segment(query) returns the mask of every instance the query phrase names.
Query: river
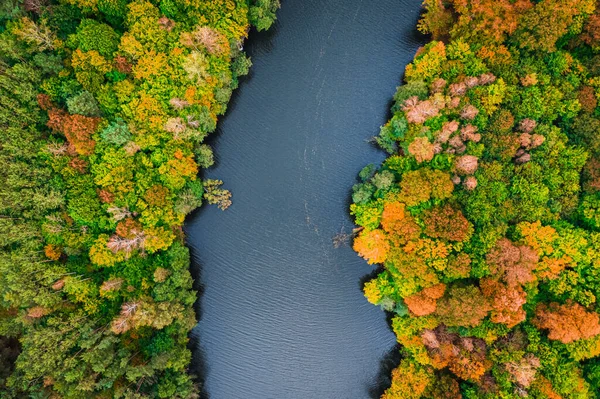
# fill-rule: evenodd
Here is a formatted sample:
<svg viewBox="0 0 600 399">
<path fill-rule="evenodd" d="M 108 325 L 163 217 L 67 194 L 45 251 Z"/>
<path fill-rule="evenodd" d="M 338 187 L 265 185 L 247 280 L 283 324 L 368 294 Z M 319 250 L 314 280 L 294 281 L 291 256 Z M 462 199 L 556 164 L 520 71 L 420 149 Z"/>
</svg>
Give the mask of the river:
<svg viewBox="0 0 600 399">
<path fill-rule="evenodd" d="M 225 212 L 206 205 L 186 222 L 187 239 L 192 252 L 192 273 L 201 292 L 198 307 L 199 323 L 192 333 L 194 368 L 204 382 L 204 396 L 216 399 L 347 399 L 377 397 L 385 386 L 396 343 L 383 312 L 366 301 L 361 291 L 361 282 L 373 270 L 347 246 L 334 249 L 331 238 L 342 230 L 349 234 L 354 226 L 348 214 L 350 190 L 360 169 L 368 163 L 380 163 L 386 155 L 368 141 L 387 120 L 390 101 L 405 67 L 424 40 L 415 30 L 422 0 L 284 0 L 275 25 L 267 33 L 252 33 L 245 47 L 254 62 L 251 71 L 234 94 L 227 113 L 220 121 L 218 131 L 210 140 L 217 156 L 217 164 L 202 176 L 222 179 L 233 194 L 233 205 Z"/>
</svg>

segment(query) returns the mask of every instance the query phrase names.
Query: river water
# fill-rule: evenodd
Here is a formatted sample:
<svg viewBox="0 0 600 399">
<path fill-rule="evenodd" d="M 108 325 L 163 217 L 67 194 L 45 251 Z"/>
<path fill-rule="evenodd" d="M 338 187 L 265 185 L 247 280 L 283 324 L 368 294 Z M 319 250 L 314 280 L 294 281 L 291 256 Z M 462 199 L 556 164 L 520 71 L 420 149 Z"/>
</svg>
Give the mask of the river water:
<svg viewBox="0 0 600 399">
<path fill-rule="evenodd" d="M 225 212 L 206 205 L 186 222 L 186 232 L 193 259 L 192 272 L 202 293 L 198 306 L 200 321 L 193 331 L 194 369 L 204 381 L 205 396 L 215 399 L 347 399 L 376 397 L 385 386 L 390 365 L 389 354 L 395 352 L 395 340 L 382 311 L 368 303 L 361 293 L 361 280 L 373 270 L 348 247 L 333 248 L 332 237 L 341 231 L 351 232 L 353 226 L 348 214 L 350 190 L 360 169 L 368 163 L 380 163 L 386 155 L 367 141 L 387 119 L 391 98 L 401 80 L 402 72 L 424 39 L 414 31 L 422 0 L 285 0 L 272 29 L 265 33 L 252 33 L 245 47 L 255 64 L 233 97 L 228 110 L 212 140 L 218 163 L 203 176 L 222 179 L 233 194 L 233 205 Z"/>
</svg>

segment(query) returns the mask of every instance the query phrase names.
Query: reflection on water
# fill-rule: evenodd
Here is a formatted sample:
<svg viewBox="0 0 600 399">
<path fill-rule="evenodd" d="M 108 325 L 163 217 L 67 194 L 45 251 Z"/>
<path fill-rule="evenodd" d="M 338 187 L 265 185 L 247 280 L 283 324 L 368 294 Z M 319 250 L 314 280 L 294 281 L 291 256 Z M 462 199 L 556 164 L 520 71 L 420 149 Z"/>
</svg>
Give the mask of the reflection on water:
<svg viewBox="0 0 600 399">
<path fill-rule="evenodd" d="M 255 64 L 233 99 L 213 141 L 218 161 L 205 177 L 220 178 L 233 193 L 233 205 L 225 212 L 206 206 L 187 221 L 186 229 L 193 256 L 193 273 L 202 292 L 199 303 L 200 322 L 194 331 L 195 371 L 204 377 L 206 394 L 213 399 L 258 399 L 367 398 L 379 395 L 395 359 L 395 340 L 382 311 L 366 302 L 361 291 L 361 278 L 373 270 L 347 246 L 333 248 L 332 237 L 341 231 L 351 232 L 353 225 L 347 214 L 350 189 L 359 170 L 369 162 L 379 163 L 385 155 L 367 142 L 387 119 L 389 104 L 402 72 L 423 40 L 414 31 L 422 0 L 286 0 L 278 15 L 278 24 L 265 34 L 252 34 L 246 47 Z"/>
</svg>

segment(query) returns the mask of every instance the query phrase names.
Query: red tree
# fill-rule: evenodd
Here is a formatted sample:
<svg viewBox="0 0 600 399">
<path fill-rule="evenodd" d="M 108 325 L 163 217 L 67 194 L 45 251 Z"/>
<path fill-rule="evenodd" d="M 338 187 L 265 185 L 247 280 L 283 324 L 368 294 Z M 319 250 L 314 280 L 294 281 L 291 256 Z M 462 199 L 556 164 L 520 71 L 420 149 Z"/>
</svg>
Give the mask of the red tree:
<svg viewBox="0 0 600 399">
<path fill-rule="evenodd" d="M 65 135 L 68 141 L 75 149 L 79 155 L 92 155 L 95 145 L 95 141 L 90 137 L 96 130 L 100 122 L 100 118 L 83 116 L 78 114 L 71 115 L 60 109 L 53 108 L 48 111 L 49 121 L 48 119 L 47 126 Z"/>
</svg>

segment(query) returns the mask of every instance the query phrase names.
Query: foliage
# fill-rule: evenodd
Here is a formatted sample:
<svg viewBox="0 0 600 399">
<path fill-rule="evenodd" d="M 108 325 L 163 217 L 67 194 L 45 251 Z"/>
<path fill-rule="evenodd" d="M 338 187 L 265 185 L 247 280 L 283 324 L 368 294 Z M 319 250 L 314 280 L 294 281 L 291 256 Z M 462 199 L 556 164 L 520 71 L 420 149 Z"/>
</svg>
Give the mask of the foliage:
<svg viewBox="0 0 600 399">
<path fill-rule="evenodd" d="M 82 93 L 71 98 L 67 99 L 67 107 L 70 114 L 77 114 L 92 117 L 97 116 L 95 117 L 101 116 L 101 112 L 98 104 L 92 94 L 84 90 Z"/>
<path fill-rule="evenodd" d="M 595 1 L 514 0 L 427 0 L 419 29 L 433 35 L 433 41 L 420 49 L 405 73 L 406 83 L 395 93 L 392 119 L 382 129 L 377 141 L 391 156 L 378 168 L 365 168 L 353 190 L 351 211 L 360 230 L 354 241 L 354 249 L 371 264 L 381 264 L 384 271 L 363 286 L 366 298 L 372 303 L 394 313 L 391 321 L 404 355 L 383 398 L 451 398 L 480 399 L 530 397 L 535 398 L 599 398 L 600 315 L 598 304 L 600 282 L 597 271 L 600 264 L 600 139 L 598 58 L 600 15 Z M 382 174 L 392 179 L 382 184 Z"/>
<path fill-rule="evenodd" d="M 198 169 L 213 164 L 212 150 L 202 140 L 214 130 L 241 75 L 247 73 L 251 61 L 239 50 L 252 24 L 263 30 L 274 21 L 278 1 L 213 1 L 77 0 L 49 1 L 24 0 L 0 6 L 0 155 L 2 186 L 0 190 L 0 392 L 1 398 L 195 398 L 200 391 L 188 371 L 192 352 L 187 348 L 189 332 L 196 322 L 193 305 L 196 300 L 182 226 L 185 216 L 202 204 L 202 199 L 226 209 L 231 195 L 218 180 L 198 181 Z"/>
<path fill-rule="evenodd" d="M 255 26 L 256 26 L 259 31 L 268 29 L 272 25 L 275 20 L 276 15 L 275 14 L 277 10 L 280 6 L 280 0 L 251 0 L 250 4 L 251 3 L 249 11 L 250 22 Z"/>
</svg>

